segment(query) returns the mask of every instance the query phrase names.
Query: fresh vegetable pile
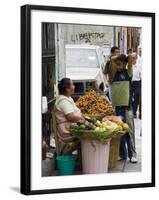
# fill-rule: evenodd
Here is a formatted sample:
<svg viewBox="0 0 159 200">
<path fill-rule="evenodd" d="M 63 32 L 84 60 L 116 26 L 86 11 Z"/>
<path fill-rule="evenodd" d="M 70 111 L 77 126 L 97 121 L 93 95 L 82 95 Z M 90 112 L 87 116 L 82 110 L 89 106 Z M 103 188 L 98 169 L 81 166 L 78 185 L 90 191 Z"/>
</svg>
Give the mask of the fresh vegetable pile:
<svg viewBox="0 0 159 200">
<path fill-rule="evenodd" d="M 71 124 L 70 129 L 70 133 L 75 136 L 81 139 L 88 139 L 105 140 L 113 137 L 114 136 L 119 135 L 125 133 L 129 131 L 129 129 L 128 125 L 121 120 L 121 119 L 114 116 L 109 116 L 111 117 L 106 117 L 101 121 L 94 119 L 96 118 L 85 117 L 85 119 L 84 120 L 77 123 L 75 123 Z"/>
<path fill-rule="evenodd" d="M 88 91 L 85 95 L 80 97 L 76 103 L 77 106 L 81 111 L 84 115 L 90 116 L 90 115 L 95 117 L 101 115 L 106 115 L 111 113 L 111 115 L 114 111 L 111 104 L 109 102 L 106 98 L 105 96 L 98 96 L 96 92 L 93 90 Z"/>
</svg>

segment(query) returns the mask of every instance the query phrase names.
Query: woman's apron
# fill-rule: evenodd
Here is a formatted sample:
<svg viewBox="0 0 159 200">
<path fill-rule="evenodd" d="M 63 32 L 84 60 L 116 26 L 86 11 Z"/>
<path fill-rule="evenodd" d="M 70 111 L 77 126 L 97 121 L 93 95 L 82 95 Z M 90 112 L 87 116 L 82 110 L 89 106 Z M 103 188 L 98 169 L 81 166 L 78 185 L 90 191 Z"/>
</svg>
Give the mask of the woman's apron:
<svg viewBox="0 0 159 200">
<path fill-rule="evenodd" d="M 68 143 L 74 140 L 75 138 L 75 137 L 70 135 L 69 130 L 69 129 L 71 122 L 68 121 L 64 113 L 65 112 L 62 112 L 56 108 L 56 106 L 54 108 L 56 121 L 56 125 L 57 133 L 59 140 L 60 143 Z M 74 101 L 69 100 L 67 97 L 61 96 L 63 97 L 61 97 L 57 100 L 56 104 L 57 105 L 62 101 L 65 99 L 65 100 L 69 101 L 72 105 L 75 115 L 76 114 L 80 116 L 81 116 L 81 112 L 74 102 Z"/>
</svg>

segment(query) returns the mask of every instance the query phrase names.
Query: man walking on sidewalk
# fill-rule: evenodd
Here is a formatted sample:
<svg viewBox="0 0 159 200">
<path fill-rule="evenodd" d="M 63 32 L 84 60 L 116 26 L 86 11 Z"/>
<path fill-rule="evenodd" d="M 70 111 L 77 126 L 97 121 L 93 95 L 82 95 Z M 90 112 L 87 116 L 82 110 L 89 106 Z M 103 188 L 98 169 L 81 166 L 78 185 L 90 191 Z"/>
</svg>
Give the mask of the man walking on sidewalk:
<svg viewBox="0 0 159 200">
<path fill-rule="evenodd" d="M 133 114 L 135 119 L 137 116 L 137 110 L 139 106 L 139 116 L 141 116 L 141 66 L 140 62 L 137 62 L 137 55 L 138 54 L 134 53 L 132 55 L 132 67 L 133 71 L 132 82 L 132 98 Z"/>
</svg>

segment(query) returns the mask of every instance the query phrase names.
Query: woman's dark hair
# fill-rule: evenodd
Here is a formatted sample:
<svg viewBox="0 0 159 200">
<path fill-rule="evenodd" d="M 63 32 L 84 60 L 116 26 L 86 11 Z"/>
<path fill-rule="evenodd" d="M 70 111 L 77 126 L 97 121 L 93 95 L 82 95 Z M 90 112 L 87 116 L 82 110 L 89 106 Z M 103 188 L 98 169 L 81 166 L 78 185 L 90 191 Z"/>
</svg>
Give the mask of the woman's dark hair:
<svg viewBox="0 0 159 200">
<path fill-rule="evenodd" d="M 116 59 L 116 61 L 127 62 L 128 62 L 128 57 L 124 54 L 120 54 Z"/>
<path fill-rule="evenodd" d="M 60 80 L 58 84 L 58 89 L 60 94 L 65 94 L 66 90 L 70 85 L 71 83 L 71 79 L 69 78 L 63 78 L 62 80 L 61 78 L 61 82 Z"/>
<path fill-rule="evenodd" d="M 111 54 L 115 52 L 115 50 L 119 50 L 120 49 L 116 46 L 113 46 L 111 49 Z"/>
</svg>

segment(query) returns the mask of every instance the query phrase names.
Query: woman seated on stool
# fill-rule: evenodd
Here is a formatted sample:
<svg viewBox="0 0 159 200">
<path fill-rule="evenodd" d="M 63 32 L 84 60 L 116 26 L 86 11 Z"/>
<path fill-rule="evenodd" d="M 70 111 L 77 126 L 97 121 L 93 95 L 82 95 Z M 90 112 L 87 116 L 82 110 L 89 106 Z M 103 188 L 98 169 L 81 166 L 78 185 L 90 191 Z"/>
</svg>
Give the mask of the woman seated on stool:
<svg viewBox="0 0 159 200">
<path fill-rule="evenodd" d="M 71 97 L 71 96 L 74 92 L 75 87 L 72 82 L 69 78 L 64 78 L 59 82 L 58 86 L 59 94 L 56 99 L 55 105 L 55 109 L 56 125 L 57 133 L 59 140 L 61 152 L 63 154 L 70 154 L 79 147 L 80 143 L 78 139 L 70 134 L 69 131 L 69 127 L 71 123 L 74 123 L 84 119 L 83 118 L 81 112 L 77 107 L 74 101 Z"/>
</svg>

